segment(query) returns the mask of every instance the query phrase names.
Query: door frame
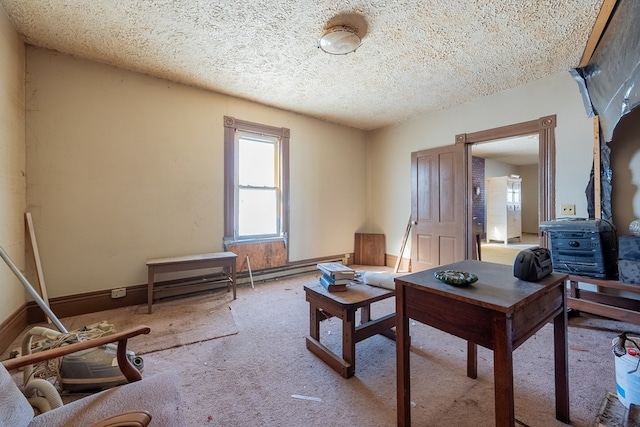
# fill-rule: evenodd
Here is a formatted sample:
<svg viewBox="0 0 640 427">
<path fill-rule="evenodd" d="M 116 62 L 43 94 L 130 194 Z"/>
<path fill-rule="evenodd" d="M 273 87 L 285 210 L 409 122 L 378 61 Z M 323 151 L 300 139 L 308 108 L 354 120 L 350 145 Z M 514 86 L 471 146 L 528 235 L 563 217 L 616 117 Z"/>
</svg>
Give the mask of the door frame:
<svg viewBox="0 0 640 427">
<path fill-rule="evenodd" d="M 549 115 L 538 119 L 485 130 L 476 132 L 459 134 L 455 136 L 455 144 L 465 144 L 464 153 L 464 163 L 467 168 L 467 173 L 465 191 L 465 214 L 467 221 L 465 244 L 466 257 L 472 260 L 475 241 L 472 234 L 473 230 L 472 223 L 472 176 L 471 145 L 480 143 L 489 142 L 495 140 L 534 134 L 538 134 L 539 147 L 538 180 L 538 218 L 540 222 L 555 219 L 555 139 L 556 115 Z M 548 237 L 539 233 L 539 246 L 548 248 Z"/>
</svg>

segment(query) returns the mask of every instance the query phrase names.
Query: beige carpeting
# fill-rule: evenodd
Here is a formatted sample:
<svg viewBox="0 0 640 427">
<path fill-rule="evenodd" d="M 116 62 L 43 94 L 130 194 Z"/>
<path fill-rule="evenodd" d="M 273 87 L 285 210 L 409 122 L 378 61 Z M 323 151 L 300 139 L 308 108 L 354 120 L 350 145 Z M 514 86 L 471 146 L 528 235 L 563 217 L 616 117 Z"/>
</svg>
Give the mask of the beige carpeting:
<svg viewBox="0 0 640 427">
<path fill-rule="evenodd" d="M 154 333 L 140 336 L 135 338 L 135 352 L 140 355 L 152 352 L 182 346 L 235 334 L 238 332 L 229 307 L 229 300 L 226 293 L 217 293 L 193 297 L 157 302 L 153 304 L 153 313 L 149 315 L 147 305 L 133 306 L 66 318 L 61 320 L 64 326 L 70 331 L 80 329 L 84 326 L 101 321 L 105 321 L 113 325 L 116 330 L 121 331 L 133 325 L 148 325 Z"/>
<path fill-rule="evenodd" d="M 357 344 L 356 376 L 348 380 L 344 379 L 306 349 L 305 338 L 309 331 L 309 311 L 303 289 L 304 282 L 317 280 L 314 274 L 255 285 L 255 289 L 240 286 L 235 302 L 225 291 L 209 296 L 187 298 L 174 301 L 183 311 L 192 310 L 199 314 L 218 310 L 231 313 L 238 333 L 144 354 L 145 376 L 164 370 L 177 371 L 182 377 L 182 392 L 190 426 L 396 426 L 396 376 L 395 343 L 385 337 L 375 336 Z M 411 391 L 413 426 L 471 427 L 494 425 L 493 362 L 491 350 L 478 348 L 478 379 L 466 378 L 466 344 L 463 340 L 418 323 L 411 322 L 412 349 L 411 356 Z M 614 357 L 610 349 L 612 337 L 627 329 L 639 335 L 640 327 L 605 319 L 584 316 L 570 320 L 569 339 L 570 387 L 572 425 L 576 427 L 592 427 L 607 392 L 615 392 Z M 515 416 L 524 425 L 532 427 L 565 426 L 554 418 L 553 327 L 547 325 L 514 352 Z M 337 350 L 340 346 L 341 324 L 334 318 L 321 323 L 322 341 Z M 168 315 L 162 324 L 152 327 L 152 340 L 163 340 L 177 320 Z M 371 310 L 374 318 L 396 309 L 392 298 L 375 304 Z M 138 353 L 149 351 L 138 336 L 129 341 L 129 348 Z M 131 318 L 130 323 L 150 323 L 152 316 L 143 313 Z M 190 333 L 190 326 L 182 324 L 180 335 Z M 91 318 L 102 320 L 106 317 L 104 311 Z M 216 321 L 209 319 L 210 328 L 217 328 Z M 108 322 L 119 318 L 114 312 Z M 155 313 L 163 313 L 157 304 Z M 213 298 L 215 307 L 208 305 Z M 200 304 L 209 308 L 197 309 Z"/>
</svg>

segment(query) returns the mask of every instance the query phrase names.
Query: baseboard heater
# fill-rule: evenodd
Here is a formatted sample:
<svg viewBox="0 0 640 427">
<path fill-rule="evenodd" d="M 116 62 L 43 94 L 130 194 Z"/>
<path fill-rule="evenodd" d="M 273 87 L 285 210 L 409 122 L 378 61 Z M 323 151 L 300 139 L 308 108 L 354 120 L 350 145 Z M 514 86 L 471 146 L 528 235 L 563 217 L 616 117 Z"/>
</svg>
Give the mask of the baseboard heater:
<svg viewBox="0 0 640 427">
<path fill-rule="evenodd" d="M 328 257 L 292 263 L 279 267 L 258 270 L 256 271 L 252 271 L 253 282 L 263 282 L 269 280 L 281 279 L 303 274 L 310 273 L 318 271 L 316 265 L 321 262 L 343 262 L 345 258 L 338 256 L 334 256 L 332 257 Z M 237 273 L 237 285 L 242 285 L 251 283 L 251 277 L 248 271 Z"/>
<path fill-rule="evenodd" d="M 236 286 L 243 286 L 251 283 L 253 277 L 253 283 L 261 283 L 270 280 L 277 280 L 318 271 L 316 265 L 321 262 L 344 262 L 344 258 L 339 256 L 331 256 L 317 259 L 301 261 L 288 264 L 284 266 L 265 268 L 251 272 L 247 271 L 238 272 L 236 278 Z M 182 296 L 186 296 L 218 289 L 227 288 L 226 275 L 222 281 L 220 274 L 213 274 L 204 276 L 190 277 L 186 277 L 162 282 L 158 282 L 158 290 L 154 292 L 157 300 Z"/>
</svg>

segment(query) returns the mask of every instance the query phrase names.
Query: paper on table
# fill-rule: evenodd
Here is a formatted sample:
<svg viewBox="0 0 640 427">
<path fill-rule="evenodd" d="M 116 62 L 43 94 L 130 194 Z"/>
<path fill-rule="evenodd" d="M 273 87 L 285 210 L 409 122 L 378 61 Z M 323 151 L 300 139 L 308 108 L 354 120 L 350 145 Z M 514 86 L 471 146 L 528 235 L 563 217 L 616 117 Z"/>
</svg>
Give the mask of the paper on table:
<svg viewBox="0 0 640 427">
<path fill-rule="evenodd" d="M 395 285 L 394 278 L 401 275 L 393 275 L 395 274 L 377 272 L 367 271 L 362 275 L 362 281 L 366 284 L 391 290 L 395 290 Z"/>
</svg>

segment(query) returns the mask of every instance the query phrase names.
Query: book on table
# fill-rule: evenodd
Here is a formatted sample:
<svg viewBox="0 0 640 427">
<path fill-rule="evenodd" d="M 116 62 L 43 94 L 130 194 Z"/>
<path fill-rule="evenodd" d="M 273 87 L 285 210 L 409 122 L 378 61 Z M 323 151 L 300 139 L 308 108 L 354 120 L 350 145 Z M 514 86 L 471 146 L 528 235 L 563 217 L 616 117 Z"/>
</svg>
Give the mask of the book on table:
<svg viewBox="0 0 640 427">
<path fill-rule="evenodd" d="M 320 277 L 319 281 L 322 286 L 330 292 L 338 292 L 347 290 L 347 285 L 352 281 L 348 279 L 334 279 L 328 276 L 323 273 Z"/>
<path fill-rule="evenodd" d="M 355 270 L 337 262 L 330 262 L 328 263 L 318 263 L 317 268 L 326 276 L 335 280 L 343 280 L 341 279 L 353 280 L 355 277 Z"/>
</svg>

